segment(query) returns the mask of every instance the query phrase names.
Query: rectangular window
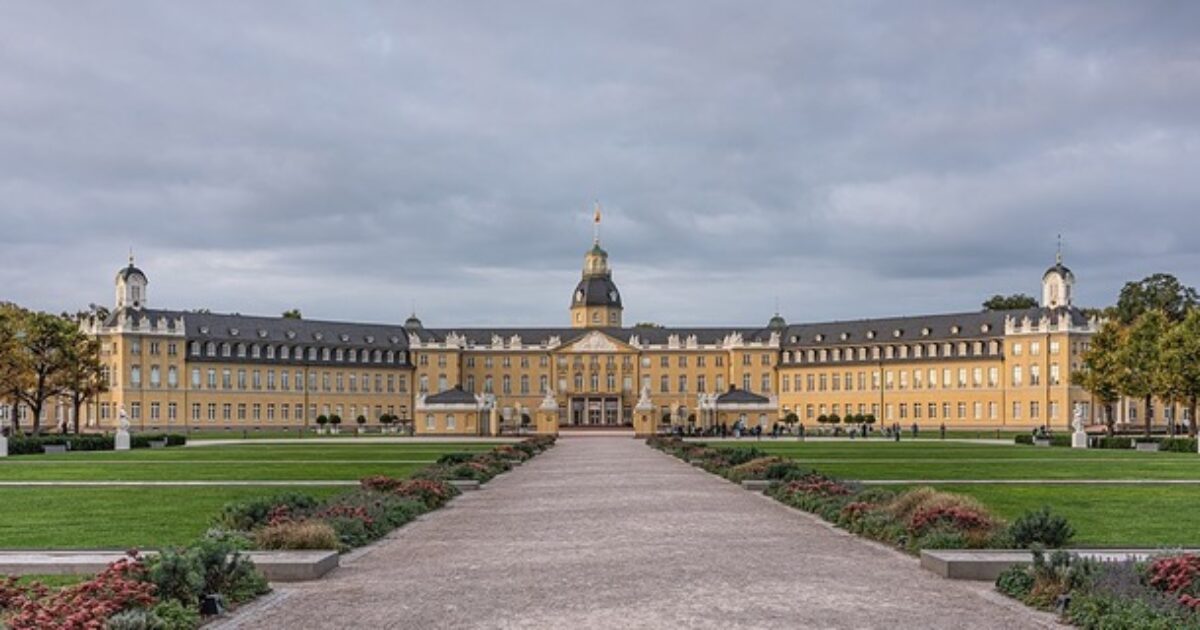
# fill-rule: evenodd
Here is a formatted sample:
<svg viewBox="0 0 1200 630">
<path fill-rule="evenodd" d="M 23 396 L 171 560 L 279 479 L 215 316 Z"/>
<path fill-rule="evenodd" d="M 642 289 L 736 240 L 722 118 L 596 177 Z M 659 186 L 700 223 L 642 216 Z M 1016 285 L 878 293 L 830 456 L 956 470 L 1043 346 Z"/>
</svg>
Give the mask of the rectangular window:
<svg viewBox="0 0 1200 630">
<path fill-rule="evenodd" d="M 194 421 L 199 421 L 201 418 L 201 403 L 192 403 L 191 420 Z"/>
</svg>

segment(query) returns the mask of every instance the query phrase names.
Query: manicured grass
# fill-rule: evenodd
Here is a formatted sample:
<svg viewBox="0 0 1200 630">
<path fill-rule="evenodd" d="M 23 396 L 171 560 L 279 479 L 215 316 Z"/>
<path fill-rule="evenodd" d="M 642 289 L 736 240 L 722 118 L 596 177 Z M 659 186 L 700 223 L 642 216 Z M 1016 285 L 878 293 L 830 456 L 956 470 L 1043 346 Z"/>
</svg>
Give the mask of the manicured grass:
<svg viewBox="0 0 1200 630">
<path fill-rule="evenodd" d="M 1200 479 L 1200 455 L 1091 449 L 1085 450 L 931 441 L 902 441 L 898 443 L 878 440 L 852 442 L 763 440 L 713 444 L 721 446 L 754 446 L 768 452 L 789 457 L 828 475 L 853 480 L 961 480 L 1028 479 L 1075 480 Z M 1163 547 L 1200 546 L 1200 529 L 1189 526 L 1200 518 L 1199 486 L 1057 485 L 1052 483 L 1032 485 L 937 485 L 936 481 L 930 484 L 945 491 L 973 496 L 1005 518 L 1012 519 L 1027 511 L 1046 505 L 1067 517 L 1077 530 L 1076 545 L 1110 547 Z"/>
<path fill-rule="evenodd" d="M 0 481 L 63 481 L 354 480 L 377 473 L 401 478 L 451 452 L 488 450 L 492 445 L 477 443 L 380 443 L 364 440 L 340 444 L 305 443 L 233 445 L 19 456 L 0 459 Z M 335 487 L 164 487 L 58 487 L 0 488 L 0 548 L 98 548 L 153 547 L 187 542 L 202 534 L 223 505 L 232 501 L 294 490 L 321 497 L 347 489 Z"/>
<path fill-rule="evenodd" d="M 203 534 L 208 528 L 212 517 L 228 502 L 254 497 L 286 492 L 287 488 L 212 488 L 0 488 L 0 505 L 4 506 L 0 521 L 0 548 L 151 548 L 184 544 Z M 344 490 L 335 488 L 303 488 L 298 491 L 320 497 Z"/>
<path fill-rule="evenodd" d="M 320 444 L 298 442 L 294 444 L 246 444 L 222 446 L 69 453 L 64 455 L 32 455 L 12 457 L 0 460 L 0 481 L 93 481 L 266 480 L 352 480 L 375 474 L 405 476 L 422 466 L 434 462 L 444 453 L 488 450 L 492 445 L 475 443 L 461 444 L 382 444 L 378 443 Z"/>
<path fill-rule="evenodd" d="M 1129 480 L 1144 479 L 1200 479 L 1200 456 L 1186 453 L 1141 453 L 1134 451 L 1090 449 L 1086 450 L 932 441 L 902 441 L 898 443 L 880 440 L 850 442 L 777 440 L 745 440 L 737 443 L 712 443 L 717 446 L 752 446 L 768 452 L 792 458 L 830 475 L 851 479 L 902 480 L 1040 479 L 1057 480 L 1086 479 Z"/>
<path fill-rule="evenodd" d="M 1046 505 L 1068 518 L 1077 531 L 1075 543 L 1080 546 L 1107 547 L 1200 547 L 1200 530 L 1193 525 L 1200 521 L 1200 503 L 1196 499 L 1199 490 L 1193 487 L 1155 486 L 1072 486 L 1052 485 L 1030 486 L 954 485 L 939 488 L 946 491 L 973 496 L 1005 518 L 1012 519 L 1026 511 Z"/>
</svg>

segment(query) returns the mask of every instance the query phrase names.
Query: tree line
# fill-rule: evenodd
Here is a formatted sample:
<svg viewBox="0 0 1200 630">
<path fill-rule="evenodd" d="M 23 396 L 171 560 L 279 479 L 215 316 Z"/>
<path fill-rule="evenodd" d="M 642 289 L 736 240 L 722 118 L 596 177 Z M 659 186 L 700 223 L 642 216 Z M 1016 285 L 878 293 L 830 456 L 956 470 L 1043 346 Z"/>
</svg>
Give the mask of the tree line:
<svg viewBox="0 0 1200 630">
<path fill-rule="evenodd" d="M 27 407 L 31 416 L 31 431 L 36 434 L 43 430 L 41 423 L 43 413 L 49 403 L 58 398 L 64 398 L 71 404 L 74 433 L 80 431 L 80 410 L 106 388 L 100 356 L 100 341 L 82 330 L 80 324 L 84 318 L 103 314 L 91 312 L 57 315 L 25 309 L 12 303 L 0 302 L 0 403 L 11 407 L 11 427 L 14 432 L 22 431 L 17 406 Z"/>
<path fill-rule="evenodd" d="M 1200 399 L 1200 307 L 1200 300 L 1195 289 L 1185 286 L 1170 274 L 1155 274 L 1140 281 L 1127 283 L 1122 289 L 1116 305 L 1103 310 L 1106 320 L 1092 339 L 1074 379 L 1104 405 L 1104 421 L 1111 435 L 1116 421 L 1111 407 L 1125 397 L 1141 401 L 1144 406 L 1144 433 L 1150 435 L 1153 404 L 1156 399 L 1170 405 L 1185 404 L 1190 413 L 1189 435 L 1196 436 L 1197 404 Z"/>
</svg>

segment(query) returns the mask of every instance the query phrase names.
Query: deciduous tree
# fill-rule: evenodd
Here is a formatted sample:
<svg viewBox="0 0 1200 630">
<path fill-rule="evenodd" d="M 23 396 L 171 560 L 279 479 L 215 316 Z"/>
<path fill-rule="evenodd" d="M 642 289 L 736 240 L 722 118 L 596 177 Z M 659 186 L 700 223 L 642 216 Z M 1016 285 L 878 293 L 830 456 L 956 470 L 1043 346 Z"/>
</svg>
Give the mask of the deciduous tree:
<svg viewBox="0 0 1200 630">
<path fill-rule="evenodd" d="M 1136 319 L 1126 332 L 1117 355 L 1120 377 L 1119 385 L 1121 393 L 1130 397 L 1142 399 L 1145 406 L 1144 411 L 1145 434 L 1149 437 L 1151 430 L 1151 408 L 1154 397 L 1162 393 L 1159 374 L 1161 357 L 1161 341 L 1169 326 L 1167 316 L 1159 310 L 1152 310 L 1144 313 Z"/>
<path fill-rule="evenodd" d="M 1185 286 L 1172 274 L 1158 273 L 1139 281 L 1126 283 L 1120 292 L 1115 311 L 1117 317 L 1123 324 L 1131 324 L 1143 314 L 1152 311 L 1159 311 L 1169 320 L 1173 322 L 1181 321 L 1189 310 L 1200 304 L 1200 296 L 1194 288 Z"/>
<path fill-rule="evenodd" d="M 1182 321 L 1172 327 L 1162 336 L 1160 351 L 1161 357 L 1159 375 L 1161 382 L 1160 387 L 1170 398 L 1183 401 L 1188 405 L 1191 421 L 1188 433 L 1195 438 L 1197 434 L 1197 404 L 1200 399 L 1200 310 L 1192 308 Z"/>
<path fill-rule="evenodd" d="M 1125 329 L 1117 321 L 1109 321 L 1104 323 L 1090 341 L 1089 349 L 1082 355 L 1082 367 L 1074 377 L 1075 381 L 1079 383 L 1105 406 L 1104 419 L 1109 436 L 1113 435 L 1115 418 L 1110 406 L 1118 401 L 1121 393 L 1121 367 L 1118 354 L 1122 345 Z"/>
<path fill-rule="evenodd" d="M 1021 293 L 1006 296 L 997 294 L 982 303 L 982 305 L 985 311 L 992 311 L 1026 309 L 1033 308 L 1039 305 L 1036 299 L 1028 295 Z"/>
</svg>

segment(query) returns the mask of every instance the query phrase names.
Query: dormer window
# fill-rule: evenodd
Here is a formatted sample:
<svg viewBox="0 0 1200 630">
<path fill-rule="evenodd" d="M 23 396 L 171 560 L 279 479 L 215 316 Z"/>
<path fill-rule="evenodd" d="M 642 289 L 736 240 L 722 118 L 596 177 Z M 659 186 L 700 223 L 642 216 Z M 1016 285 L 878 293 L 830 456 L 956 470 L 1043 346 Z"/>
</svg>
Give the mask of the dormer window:
<svg viewBox="0 0 1200 630">
<path fill-rule="evenodd" d="M 813 338 L 818 342 L 822 342 L 824 339 L 824 335 L 822 334 L 818 334 Z"/>
<path fill-rule="evenodd" d="M 901 329 L 896 329 L 893 331 L 893 335 L 896 339 L 897 338 L 901 337 L 903 334 L 903 330 Z"/>
<path fill-rule="evenodd" d="M 365 341 L 369 344 L 374 343 L 375 339 L 373 336 L 369 335 L 365 337 Z"/>
<path fill-rule="evenodd" d="M 876 331 L 872 330 L 868 330 L 865 336 L 869 339 L 874 339 L 876 336 Z"/>
<path fill-rule="evenodd" d="M 924 327 L 921 332 L 922 336 L 929 336 L 931 333 L 931 329 L 928 327 Z"/>
<path fill-rule="evenodd" d="M 344 333 L 339 336 L 339 337 L 342 342 L 348 342 L 349 340 L 349 335 Z"/>
<path fill-rule="evenodd" d="M 268 336 L 268 332 L 264 329 L 259 329 L 258 332 L 258 336 L 261 338 L 265 338 Z"/>
<path fill-rule="evenodd" d="M 204 335 L 208 335 L 209 333 L 209 327 L 207 326 L 203 326 L 199 327 L 199 332 Z"/>
<path fill-rule="evenodd" d="M 840 336 L 841 340 L 845 341 L 849 339 L 851 335 L 847 332 L 843 332 Z"/>
<path fill-rule="evenodd" d="M 399 338 L 395 336 L 391 336 L 390 339 L 391 343 L 395 344 L 399 343 Z"/>
<path fill-rule="evenodd" d="M 285 336 L 289 339 L 294 339 L 296 335 L 295 331 L 290 330 L 286 331 Z"/>
<path fill-rule="evenodd" d="M 236 328 L 230 328 L 229 332 L 231 336 L 238 336 L 240 331 Z"/>
<path fill-rule="evenodd" d="M 957 325 L 955 325 L 951 327 L 951 333 L 956 335 L 960 333 L 961 329 L 961 327 Z"/>
<path fill-rule="evenodd" d="M 321 341 L 323 338 L 323 334 L 320 332 L 317 332 L 313 333 L 313 338 L 318 341 Z"/>
<path fill-rule="evenodd" d="M 986 323 L 981 326 L 981 332 L 986 333 L 990 332 L 991 330 L 991 325 Z"/>
</svg>

